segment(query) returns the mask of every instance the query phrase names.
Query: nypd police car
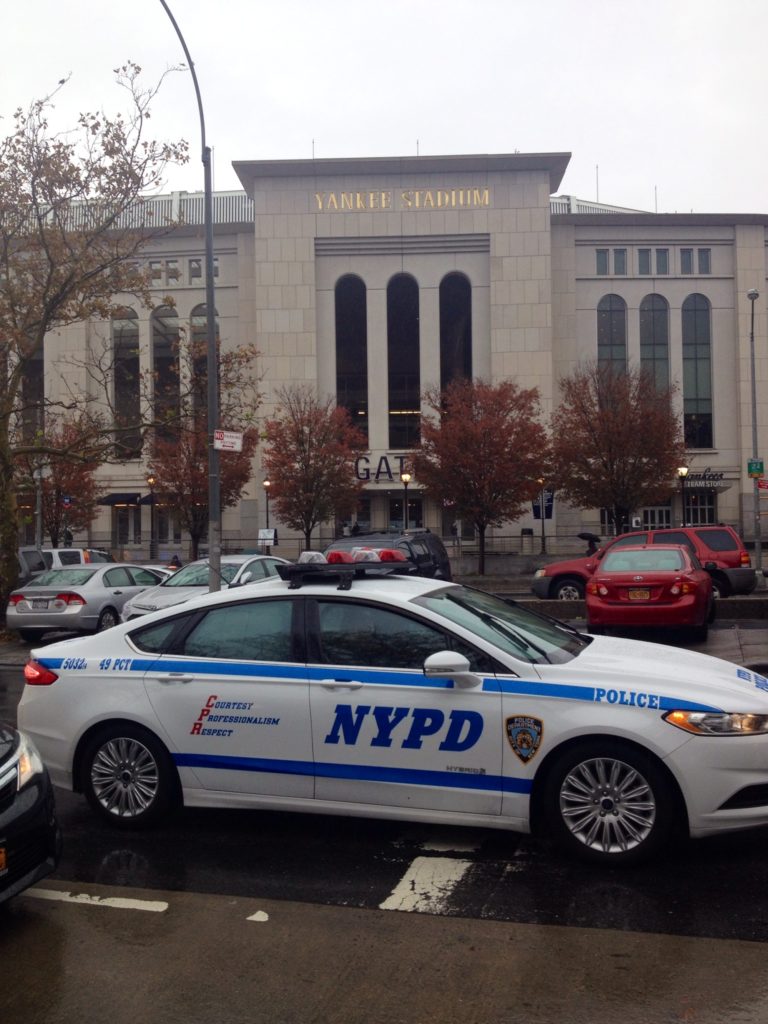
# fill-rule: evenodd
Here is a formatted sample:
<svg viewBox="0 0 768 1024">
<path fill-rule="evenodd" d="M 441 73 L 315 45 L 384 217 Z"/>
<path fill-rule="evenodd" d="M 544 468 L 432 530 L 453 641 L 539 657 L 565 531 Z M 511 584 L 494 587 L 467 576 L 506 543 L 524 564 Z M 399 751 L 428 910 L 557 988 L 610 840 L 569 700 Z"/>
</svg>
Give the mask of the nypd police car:
<svg viewBox="0 0 768 1024">
<path fill-rule="evenodd" d="M 164 818 L 176 805 L 273 809 L 391 818 L 507 829 L 552 838 L 573 854 L 602 863 L 636 862 L 655 853 L 678 832 L 701 836 L 768 824 L 768 679 L 738 666 L 697 653 L 636 641 L 585 634 L 480 591 L 439 580 L 397 574 L 395 565 L 281 565 L 279 578 L 251 588 L 208 595 L 86 638 L 64 641 L 33 650 L 17 718 L 40 751 L 55 784 L 83 793 L 97 813 L 118 827 L 137 828 Z"/>
</svg>

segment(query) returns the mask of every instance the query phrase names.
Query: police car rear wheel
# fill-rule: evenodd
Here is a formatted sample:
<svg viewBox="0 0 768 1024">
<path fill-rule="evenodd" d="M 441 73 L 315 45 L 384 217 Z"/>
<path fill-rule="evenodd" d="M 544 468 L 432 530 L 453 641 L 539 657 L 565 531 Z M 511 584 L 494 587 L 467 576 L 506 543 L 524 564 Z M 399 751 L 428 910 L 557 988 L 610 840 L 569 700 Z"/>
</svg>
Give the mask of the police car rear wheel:
<svg viewBox="0 0 768 1024">
<path fill-rule="evenodd" d="M 653 855 L 667 843 L 673 832 L 673 805 L 668 795 L 669 785 L 661 769 L 650 756 L 619 742 L 604 741 L 600 743 L 579 745 L 566 752 L 551 769 L 546 797 L 548 818 L 553 838 L 570 853 L 586 860 L 605 863 L 637 863 Z"/>
<path fill-rule="evenodd" d="M 85 794 L 92 807 L 112 824 L 126 828 L 141 828 L 149 825 L 171 810 L 177 793 L 175 770 L 166 749 L 147 731 L 138 727 L 126 725 L 111 727 L 98 733 L 88 746 L 84 754 L 82 778 Z"/>
</svg>

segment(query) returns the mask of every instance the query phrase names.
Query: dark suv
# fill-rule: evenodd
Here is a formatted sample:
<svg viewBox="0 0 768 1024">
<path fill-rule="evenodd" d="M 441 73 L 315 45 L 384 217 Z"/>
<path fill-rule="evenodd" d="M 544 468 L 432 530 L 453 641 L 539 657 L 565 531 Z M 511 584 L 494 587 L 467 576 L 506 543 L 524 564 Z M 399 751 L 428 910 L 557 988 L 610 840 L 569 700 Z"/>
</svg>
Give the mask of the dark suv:
<svg viewBox="0 0 768 1024">
<path fill-rule="evenodd" d="M 17 553 L 18 559 L 18 577 L 16 586 L 23 586 L 40 573 L 46 570 L 46 563 L 42 551 L 35 547 L 23 547 L 18 549 Z"/>
<path fill-rule="evenodd" d="M 449 556 L 440 538 L 428 530 L 418 530 L 414 529 L 395 534 L 382 532 L 347 536 L 337 539 L 325 549 L 324 554 L 337 550 L 350 550 L 356 547 L 393 548 L 401 551 L 416 567 L 416 575 L 433 578 L 451 580 L 452 576 Z"/>
<path fill-rule="evenodd" d="M 695 553 L 712 578 L 716 596 L 725 597 L 752 593 L 757 583 L 756 573 L 751 565 L 750 556 L 738 534 L 729 526 L 696 526 L 690 527 L 655 529 L 629 532 L 607 541 L 591 556 L 551 563 L 538 569 L 535 574 L 532 585 L 533 592 L 538 598 L 567 600 L 584 598 L 586 581 L 597 569 L 606 552 L 620 546 L 644 544 L 677 544 L 686 546 Z"/>
</svg>

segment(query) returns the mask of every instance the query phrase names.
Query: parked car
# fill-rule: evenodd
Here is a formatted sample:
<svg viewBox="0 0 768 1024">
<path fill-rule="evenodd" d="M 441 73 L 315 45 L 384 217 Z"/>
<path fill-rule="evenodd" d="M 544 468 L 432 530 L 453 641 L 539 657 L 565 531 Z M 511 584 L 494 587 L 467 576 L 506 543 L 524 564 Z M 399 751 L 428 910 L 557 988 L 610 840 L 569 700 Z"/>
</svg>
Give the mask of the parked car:
<svg viewBox="0 0 768 1024">
<path fill-rule="evenodd" d="M 209 586 L 209 561 L 205 558 L 190 563 L 171 574 L 158 585 L 134 597 L 123 606 L 121 621 L 127 621 L 156 610 L 182 603 L 207 591 Z M 279 564 L 288 564 L 286 560 L 275 556 L 258 554 L 240 555 L 222 555 L 221 560 L 221 589 L 248 583 L 260 582 L 276 575 Z"/>
<path fill-rule="evenodd" d="M 66 548 L 43 548 L 42 552 L 47 568 L 59 568 L 74 565 L 114 563 L 114 559 L 110 552 L 102 549 L 70 547 Z"/>
<path fill-rule="evenodd" d="M 125 602 L 147 588 L 155 586 L 162 578 L 161 574 L 153 570 L 130 563 L 99 564 L 47 570 L 11 593 L 6 613 L 6 627 L 18 632 L 24 641 L 37 642 L 48 632 L 62 630 L 84 633 L 109 629 L 120 621 L 120 613 Z"/>
<path fill-rule="evenodd" d="M 339 538 L 329 545 L 323 552 L 326 556 L 332 551 L 345 550 L 350 551 L 355 548 L 394 549 L 401 550 L 416 567 L 416 575 L 447 580 L 452 580 L 450 559 L 441 539 L 429 530 L 414 529 L 396 533 L 379 532 Z"/>
<path fill-rule="evenodd" d="M 567 852 L 605 866 L 633 863 L 653 855 L 678 834 L 703 836 L 768 825 L 768 678 L 729 662 L 665 645 L 586 634 L 489 594 L 447 581 L 369 571 L 362 565 L 290 564 L 264 583 L 208 594 L 99 634 L 32 650 L 18 711 L 19 725 L 33 737 L 55 784 L 84 794 L 95 813 L 115 827 L 133 829 L 167 823 L 177 805 L 302 811 L 531 832 L 560 843 Z"/>
<path fill-rule="evenodd" d="M 17 553 L 19 570 L 18 573 L 17 586 L 20 586 L 27 582 L 46 569 L 45 559 L 41 550 L 34 547 L 23 547 L 18 549 Z"/>
<path fill-rule="evenodd" d="M 605 632 L 608 627 L 651 627 L 665 629 L 687 627 L 696 640 L 705 640 L 715 612 L 712 578 L 692 552 L 685 546 L 644 545 L 640 546 L 620 546 L 607 553 L 586 586 L 586 607 L 588 628 L 591 633 Z"/>
<path fill-rule="evenodd" d="M 9 724 L 0 722 L 0 904 L 8 900 L 55 870 L 61 851 L 61 835 L 56 816 L 53 792 L 49 777 L 36 748 L 28 736 L 18 731 Z"/>
<path fill-rule="evenodd" d="M 728 526 L 695 526 L 691 527 L 656 529 L 627 532 L 607 541 L 591 556 L 554 562 L 537 569 L 532 584 L 532 592 L 538 597 L 544 599 L 575 600 L 584 597 L 587 580 L 597 571 L 604 556 L 618 547 L 648 544 L 684 544 L 695 554 L 703 565 L 711 564 L 708 569 L 712 578 L 715 597 L 725 597 L 752 593 L 758 581 L 744 543 L 734 529 Z"/>
</svg>

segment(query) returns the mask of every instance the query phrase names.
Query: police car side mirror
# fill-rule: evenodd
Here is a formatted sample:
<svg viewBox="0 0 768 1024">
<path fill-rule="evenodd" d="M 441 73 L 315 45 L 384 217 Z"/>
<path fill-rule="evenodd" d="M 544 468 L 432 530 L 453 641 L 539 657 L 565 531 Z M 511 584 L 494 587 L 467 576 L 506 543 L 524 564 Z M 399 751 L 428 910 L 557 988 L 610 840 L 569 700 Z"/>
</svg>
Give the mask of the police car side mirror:
<svg viewBox="0 0 768 1024">
<path fill-rule="evenodd" d="M 475 687 L 482 685 L 482 678 L 476 674 L 470 671 L 470 663 L 466 657 L 457 652 L 446 650 L 428 656 L 424 663 L 424 673 L 427 678 L 450 678 L 460 687 Z"/>
</svg>

